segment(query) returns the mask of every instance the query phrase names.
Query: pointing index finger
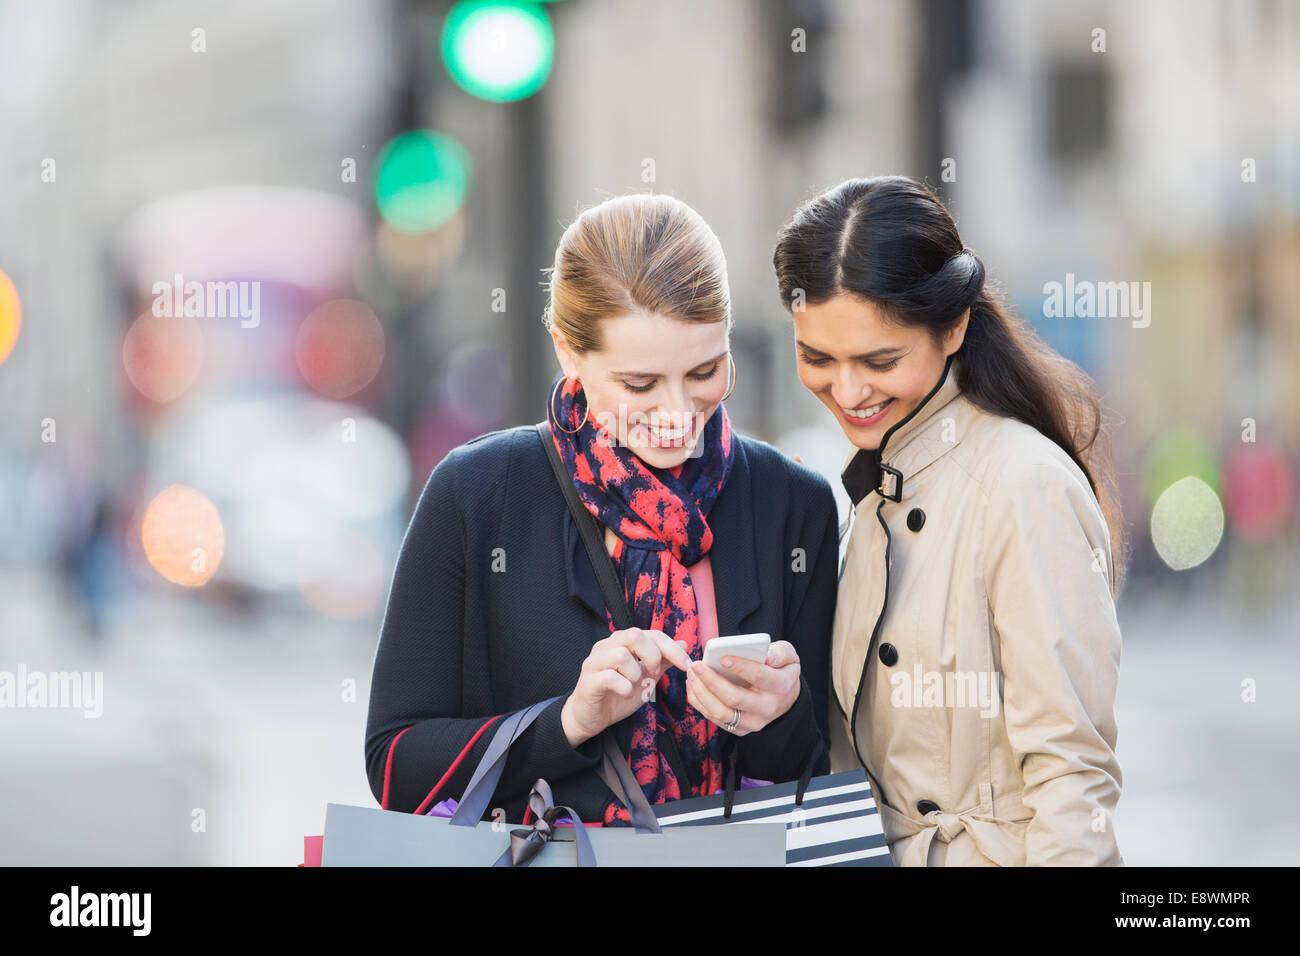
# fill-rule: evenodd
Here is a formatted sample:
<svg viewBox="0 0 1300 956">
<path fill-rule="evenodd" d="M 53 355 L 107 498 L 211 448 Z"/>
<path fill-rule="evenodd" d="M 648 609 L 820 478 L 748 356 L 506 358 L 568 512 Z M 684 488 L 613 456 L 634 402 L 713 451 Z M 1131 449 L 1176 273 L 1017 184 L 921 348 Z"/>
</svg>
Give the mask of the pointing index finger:
<svg viewBox="0 0 1300 956">
<path fill-rule="evenodd" d="M 674 665 L 684 670 L 689 668 L 691 664 L 691 659 L 686 649 L 684 642 L 673 640 L 661 631 L 650 632 L 656 635 L 663 656 Z"/>
</svg>

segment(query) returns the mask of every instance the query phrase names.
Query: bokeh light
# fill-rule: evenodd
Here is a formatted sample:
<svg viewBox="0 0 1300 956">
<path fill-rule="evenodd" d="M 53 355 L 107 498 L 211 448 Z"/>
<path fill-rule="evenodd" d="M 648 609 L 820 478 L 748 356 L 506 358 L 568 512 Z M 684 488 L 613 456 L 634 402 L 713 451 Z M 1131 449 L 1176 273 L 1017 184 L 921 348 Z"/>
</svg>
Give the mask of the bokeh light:
<svg viewBox="0 0 1300 956">
<path fill-rule="evenodd" d="M 1161 559 L 1173 570 L 1184 570 L 1197 566 L 1209 558 L 1222 539 L 1224 528 L 1224 512 L 1217 494 L 1205 481 L 1195 476 L 1187 476 L 1170 484 L 1158 498 L 1151 514 L 1151 535 L 1153 544 Z"/>
<path fill-rule="evenodd" d="M 383 364 L 385 352 L 385 333 L 379 320 L 368 304 L 352 299 L 336 299 L 324 303 L 312 310 L 301 323 L 297 337 L 295 355 L 298 367 L 305 381 L 318 393 L 328 398 L 339 399 L 354 395 L 371 382 Z"/>
<path fill-rule="evenodd" d="M 3 364 L 12 352 L 16 344 L 21 324 L 21 308 L 17 290 L 13 282 L 4 272 L 0 271 L 0 364 Z"/>
<path fill-rule="evenodd" d="M 1143 471 L 1143 486 L 1148 507 L 1152 507 L 1161 494 L 1175 482 L 1186 476 L 1196 476 L 1217 492 L 1220 486 L 1217 458 L 1213 450 L 1199 432 L 1188 426 L 1178 426 L 1164 431 L 1152 444 L 1146 456 Z"/>
<path fill-rule="evenodd" d="M 123 363 L 126 375 L 140 394 L 154 402 L 164 404 L 173 401 L 185 393 L 197 379 L 202 365 L 203 349 L 202 332 L 196 319 L 182 316 L 156 316 L 150 309 L 137 317 L 126 333 L 123 345 Z"/>
<path fill-rule="evenodd" d="M 1293 497 L 1293 481 L 1286 459 L 1278 449 L 1266 444 L 1246 444 L 1228 454 L 1224 472 L 1224 502 L 1227 515 L 1233 529 L 1243 540 L 1262 541 L 1274 537 L 1285 525 Z"/>
<path fill-rule="evenodd" d="M 141 540 L 149 564 L 166 580 L 187 587 L 198 587 L 207 583 L 219 566 L 224 553 L 225 541 L 224 529 L 216 507 L 205 495 L 186 485 L 176 484 L 168 487 L 154 497 L 147 508 L 142 521 Z"/>
<path fill-rule="evenodd" d="M 449 12 L 441 37 L 441 53 L 448 72 L 455 82 L 468 92 L 483 99 L 500 102 L 523 99 L 535 93 L 547 81 L 554 59 L 554 37 L 549 17 L 541 7 L 531 3 L 510 3 L 479 0 L 463 0 Z"/>
<path fill-rule="evenodd" d="M 453 217 L 464 201 L 470 186 L 472 164 L 468 154 L 458 142 L 447 135 L 430 130 L 415 130 L 398 135 L 382 149 L 377 160 L 376 199 L 380 215 L 393 229 L 410 233 L 428 232 L 439 228 Z"/>
</svg>

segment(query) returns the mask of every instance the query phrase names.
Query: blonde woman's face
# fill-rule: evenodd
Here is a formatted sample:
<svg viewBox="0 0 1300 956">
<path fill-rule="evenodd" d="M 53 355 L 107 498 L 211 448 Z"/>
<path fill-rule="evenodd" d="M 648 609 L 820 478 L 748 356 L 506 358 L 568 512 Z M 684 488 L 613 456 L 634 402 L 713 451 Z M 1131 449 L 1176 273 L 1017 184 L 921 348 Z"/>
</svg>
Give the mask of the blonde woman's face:
<svg viewBox="0 0 1300 956">
<path fill-rule="evenodd" d="M 796 357 L 801 383 L 831 411 L 851 443 L 864 450 L 878 449 L 885 433 L 911 413 L 938 383 L 948 356 L 961 347 L 969 315 L 968 311 L 948 333 L 941 345 L 935 343 L 926 329 L 893 323 L 869 301 L 842 293 L 823 303 L 792 312 L 795 333 Z"/>
<path fill-rule="evenodd" d="M 729 387 L 728 335 L 727 322 L 689 322 L 658 315 L 635 313 L 604 320 L 602 327 L 604 350 L 580 355 L 572 352 L 558 327 L 551 330 L 558 358 L 565 374 L 580 380 L 593 420 L 650 466 L 663 469 L 674 467 L 699 454 L 701 433 Z"/>
</svg>

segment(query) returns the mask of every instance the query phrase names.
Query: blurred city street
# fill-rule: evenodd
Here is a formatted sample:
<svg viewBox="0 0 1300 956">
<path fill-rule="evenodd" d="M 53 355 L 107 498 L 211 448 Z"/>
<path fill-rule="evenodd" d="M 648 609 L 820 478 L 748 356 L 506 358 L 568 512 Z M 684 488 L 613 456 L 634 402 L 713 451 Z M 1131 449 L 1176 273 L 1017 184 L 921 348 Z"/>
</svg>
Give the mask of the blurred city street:
<svg viewBox="0 0 1300 956">
<path fill-rule="evenodd" d="M 734 429 L 795 455 L 830 482 L 844 516 L 845 426 L 807 381 L 772 263 L 776 237 L 800 203 L 846 180 L 903 174 L 934 190 L 1010 312 L 1095 381 L 1114 449 L 1117 500 L 1132 551 L 1118 611 L 1124 639 L 1117 712 L 1123 785 L 1115 826 L 1128 865 L 1300 864 L 1300 485 L 1300 0 L 1037 3 L 1033 0 L 659 0 L 374 0 L 58 0 L 0 5 L 0 675 L 102 674 L 102 711 L 18 703 L 0 708 L 0 864 L 296 865 L 330 802 L 375 806 L 362 754 L 372 666 L 398 552 L 425 481 L 450 451 L 487 432 L 542 421 L 557 356 L 543 318 L 558 245 L 579 212 L 615 195 L 665 193 L 696 210 L 724 254 L 733 386 L 724 403 Z"/>
<path fill-rule="evenodd" d="M 30 670 L 103 670 L 103 716 L 86 718 L 79 709 L 8 710 L 0 728 L 6 771 L 0 779 L 0 864 L 83 865 L 293 864 L 302 861 L 302 836 L 321 833 L 325 802 L 375 805 L 364 775 L 362 744 L 374 633 L 321 624 L 305 630 L 299 617 L 284 620 L 272 613 L 245 620 L 215 618 L 179 600 L 126 602 L 115 610 L 102 640 L 89 644 L 75 609 L 49 578 L 6 575 L 3 626 L 9 645 Z M 357 694 L 344 696 L 346 680 L 356 681 Z M 203 829 L 195 829 L 195 810 L 204 813 Z"/>
</svg>

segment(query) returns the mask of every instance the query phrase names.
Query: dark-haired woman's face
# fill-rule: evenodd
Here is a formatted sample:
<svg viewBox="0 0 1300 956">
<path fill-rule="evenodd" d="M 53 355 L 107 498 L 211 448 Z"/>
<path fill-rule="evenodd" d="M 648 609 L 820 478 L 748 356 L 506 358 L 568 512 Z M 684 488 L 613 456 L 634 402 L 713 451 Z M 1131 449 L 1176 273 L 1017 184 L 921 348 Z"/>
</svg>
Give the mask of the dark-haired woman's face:
<svg viewBox="0 0 1300 956">
<path fill-rule="evenodd" d="M 851 442 L 861 449 L 877 449 L 887 430 L 907 416 L 938 383 L 948 356 L 961 347 L 968 317 L 967 312 L 939 345 L 925 328 L 900 325 L 888 319 L 874 304 L 843 292 L 828 301 L 793 312 L 798 370 L 802 383 L 831 411 Z"/>
</svg>

